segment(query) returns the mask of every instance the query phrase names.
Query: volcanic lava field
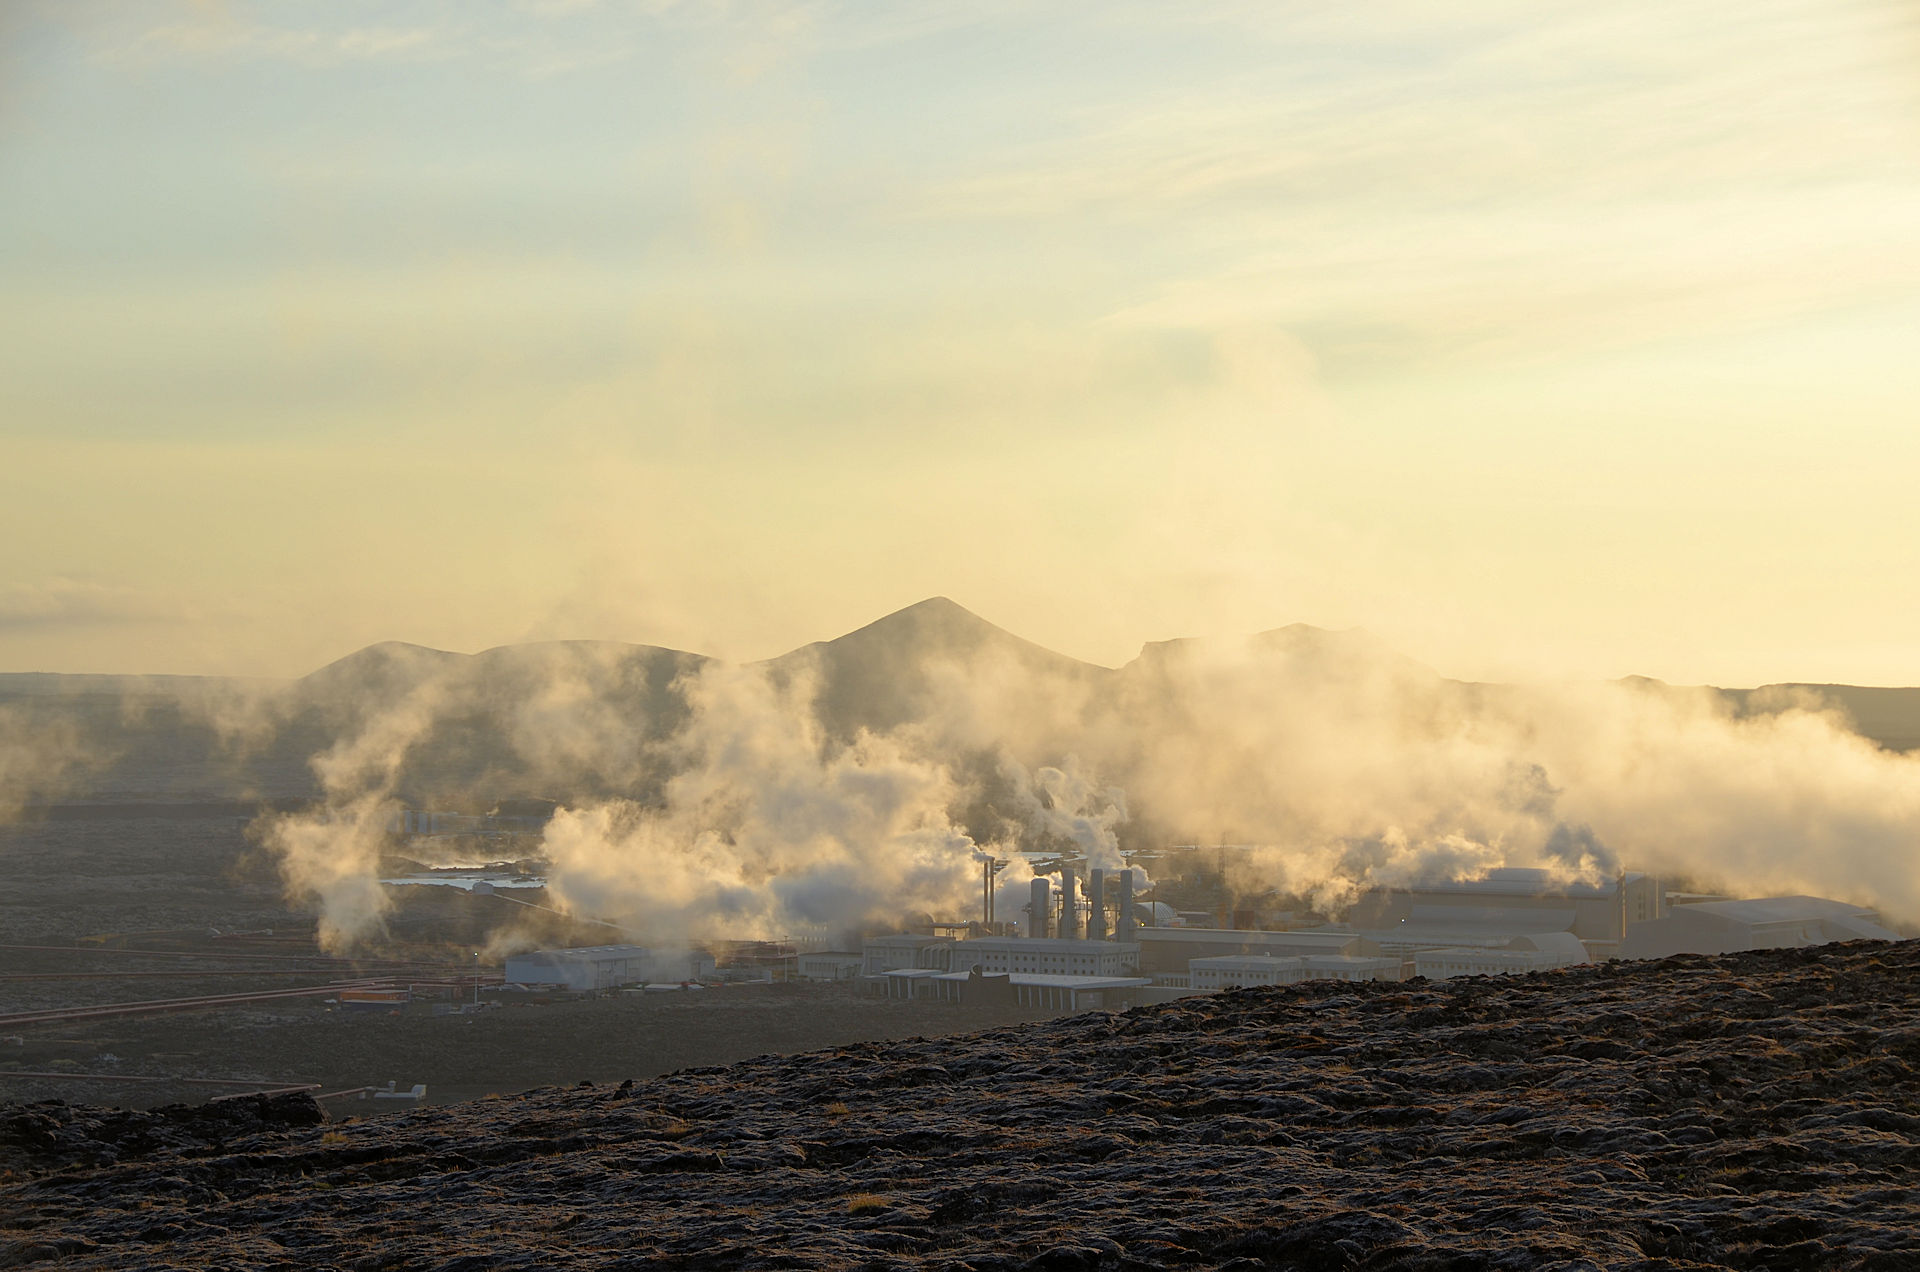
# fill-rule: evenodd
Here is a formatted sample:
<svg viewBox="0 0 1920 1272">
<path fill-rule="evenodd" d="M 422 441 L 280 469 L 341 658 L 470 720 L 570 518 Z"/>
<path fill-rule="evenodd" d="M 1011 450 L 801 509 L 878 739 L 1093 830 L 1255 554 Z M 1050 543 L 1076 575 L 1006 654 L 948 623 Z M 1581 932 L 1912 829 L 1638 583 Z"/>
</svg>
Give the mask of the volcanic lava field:
<svg viewBox="0 0 1920 1272">
<path fill-rule="evenodd" d="M 944 1038 L 870 1043 L 615 1084 L 546 1089 L 369 1121 L 328 1124 L 304 1095 L 129 1113 L 46 1102 L 0 1108 L 0 1266 L 321 1269 L 665 1268 L 986 1269 L 1875 1269 L 1920 1269 L 1919 943 L 1856 944 L 1436 983 L 1317 984 L 1228 994 Z"/>
</svg>

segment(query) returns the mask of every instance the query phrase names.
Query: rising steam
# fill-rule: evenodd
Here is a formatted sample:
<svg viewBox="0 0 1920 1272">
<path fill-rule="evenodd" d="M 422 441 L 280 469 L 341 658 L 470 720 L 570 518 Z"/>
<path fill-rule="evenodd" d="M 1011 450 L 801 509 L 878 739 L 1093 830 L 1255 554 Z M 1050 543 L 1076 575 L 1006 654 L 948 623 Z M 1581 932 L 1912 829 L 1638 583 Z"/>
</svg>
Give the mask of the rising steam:
<svg viewBox="0 0 1920 1272">
<path fill-rule="evenodd" d="M 949 817 L 958 792 L 946 767 L 909 754 L 900 740 L 862 732 L 846 745 L 829 744 L 813 714 L 814 683 L 807 676 L 783 685 L 761 669 L 711 667 L 686 682 L 691 722 L 671 743 L 681 771 L 669 782 L 661 809 L 619 801 L 559 812 L 545 835 L 550 887 L 563 908 L 612 917 L 649 934 L 768 937 L 829 932 L 896 919 L 907 912 L 950 914 L 969 896 L 976 845 Z"/>
</svg>

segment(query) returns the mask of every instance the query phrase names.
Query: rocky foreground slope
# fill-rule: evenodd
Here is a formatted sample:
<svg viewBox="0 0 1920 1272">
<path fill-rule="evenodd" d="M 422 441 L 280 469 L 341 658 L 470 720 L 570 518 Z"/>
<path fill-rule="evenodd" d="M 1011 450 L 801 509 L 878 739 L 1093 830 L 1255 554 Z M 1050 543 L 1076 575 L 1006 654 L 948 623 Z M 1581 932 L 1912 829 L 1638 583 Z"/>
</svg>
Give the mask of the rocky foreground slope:
<svg viewBox="0 0 1920 1272">
<path fill-rule="evenodd" d="M 868 1044 L 627 1083 L 550 1089 L 386 1119 L 327 1126 L 304 1099 L 129 1114 L 45 1103 L 0 1109 L 0 1266 L 56 1261 L 64 1268 L 690 1268 L 1043 1269 L 1920 1268 L 1920 943 L 1851 945 L 1444 983 L 1321 985 L 1237 993 L 936 1040 Z"/>
</svg>

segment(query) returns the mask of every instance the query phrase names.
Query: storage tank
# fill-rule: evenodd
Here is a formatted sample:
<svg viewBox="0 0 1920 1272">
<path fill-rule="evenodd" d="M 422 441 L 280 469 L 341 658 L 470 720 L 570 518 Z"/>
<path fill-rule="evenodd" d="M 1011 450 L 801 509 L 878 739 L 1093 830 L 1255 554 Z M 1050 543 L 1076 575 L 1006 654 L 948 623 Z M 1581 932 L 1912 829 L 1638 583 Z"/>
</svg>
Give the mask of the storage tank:
<svg viewBox="0 0 1920 1272">
<path fill-rule="evenodd" d="M 1049 936 L 1049 921 L 1051 910 L 1051 886 L 1048 878 L 1040 877 L 1033 880 L 1030 886 L 1029 927 L 1028 936 L 1037 939 L 1043 939 Z"/>
</svg>

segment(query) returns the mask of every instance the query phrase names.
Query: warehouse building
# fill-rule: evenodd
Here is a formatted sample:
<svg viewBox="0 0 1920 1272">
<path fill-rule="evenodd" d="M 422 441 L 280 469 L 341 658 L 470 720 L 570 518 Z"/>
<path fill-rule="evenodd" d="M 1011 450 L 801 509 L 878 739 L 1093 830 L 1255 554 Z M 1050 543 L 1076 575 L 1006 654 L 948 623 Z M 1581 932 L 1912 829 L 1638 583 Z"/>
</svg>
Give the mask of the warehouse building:
<svg viewBox="0 0 1920 1272">
<path fill-rule="evenodd" d="M 715 960 L 698 951 L 658 951 L 635 945 L 609 945 L 547 950 L 511 955 L 506 959 L 505 980 L 508 984 L 556 987 L 579 992 L 653 983 L 678 983 L 712 976 Z"/>
<path fill-rule="evenodd" d="M 1555 932 L 1519 936 L 1501 948 L 1462 946 L 1418 950 L 1413 955 L 1416 974 L 1430 980 L 1461 976 L 1526 973 L 1584 964 L 1589 961 L 1584 945 L 1569 932 Z"/>
<path fill-rule="evenodd" d="M 864 963 L 864 953 L 843 951 L 814 951 L 797 954 L 795 973 L 801 980 L 816 981 L 836 981 L 852 979 L 862 974 Z"/>
<path fill-rule="evenodd" d="M 1188 984 L 1193 991 L 1214 991 L 1233 986 L 1286 985 L 1323 980 L 1355 981 L 1368 980 L 1398 981 L 1403 979 L 1404 965 L 1399 957 L 1322 954 L 1291 957 L 1260 955 L 1232 955 L 1194 959 L 1189 964 Z"/>
<path fill-rule="evenodd" d="M 906 933 L 867 938 L 862 945 L 862 975 L 874 976 L 898 969 L 922 969 L 949 970 L 950 949 L 954 943 L 951 937 Z"/>
<path fill-rule="evenodd" d="M 1881 925 L 1877 913 L 1869 908 L 1835 900 L 1806 896 L 1778 897 L 1704 902 L 1675 906 L 1663 917 L 1631 927 L 1620 953 L 1625 958 L 1658 958 L 1681 953 L 1720 954 L 1756 949 L 1809 946 L 1857 939 L 1900 940 L 1901 936 Z"/>
<path fill-rule="evenodd" d="M 1140 950 L 1139 971 L 1144 974 L 1185 972 L 1191 960 L 1240 955 L 1259 955 L 1288 958 L 1322 955 L 1378 956 L 1384 951 L 1364 934 L 1346 930 L 1328 929 L 1273 931 L 1243 929 L 1169 928 L 1139 928 L 1135 934 Z"/>
<path fill-rule="evenodd" d="M 1016 973 L 1032 975 L 1122 976 L 1135 974 L 1140 962 L 1140 943 L 1081 939 L 1032 939 L 984 937 L 960 942 L 952 951 L 952 969 L 962 971 L 978 966 L 985 973 Z"/>
<path fill-rule="evenodd" d="M 1392 941 L 1405 945 L 1502 947 L 1519 935 L 1559 931 L 1570 932 L 1582 942 L 1591 958 L 1601 960 L 1619 954 L 1628 926 L 1660 918 L 1666 907 L 1661 883 L 1651 876 L 1635 872 L 1593 881 L 1568 881 L 1540 868 L 1501 867 L 1474 879 L 1437 881 L 1404 888 L 1375 888 L 1362 893 L 1347 915 L 1346 925 L 1379 941 L 1396 928 L 1407 934 Z"/>
</svg>

